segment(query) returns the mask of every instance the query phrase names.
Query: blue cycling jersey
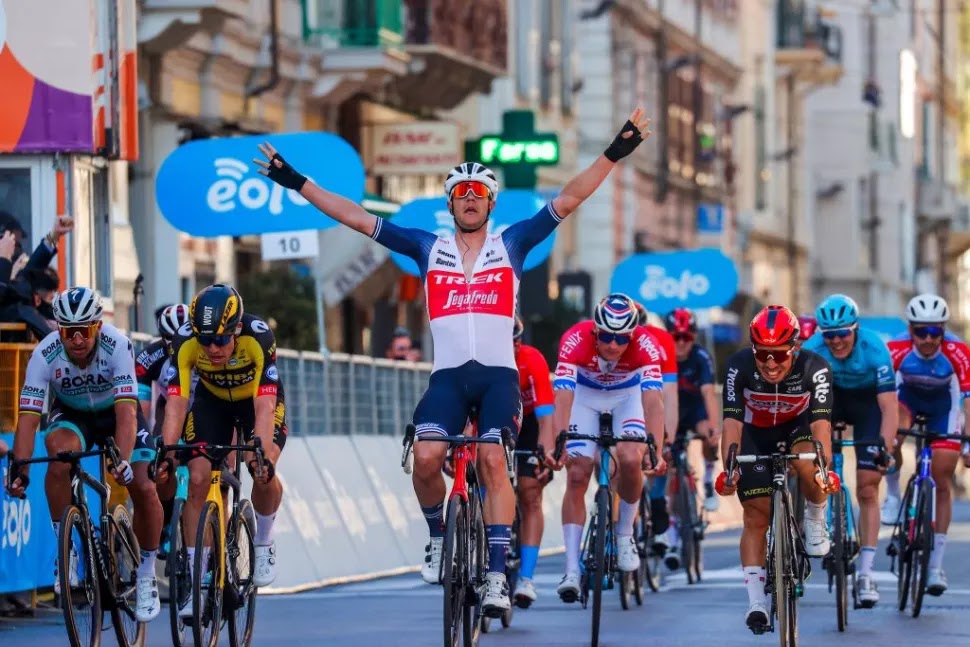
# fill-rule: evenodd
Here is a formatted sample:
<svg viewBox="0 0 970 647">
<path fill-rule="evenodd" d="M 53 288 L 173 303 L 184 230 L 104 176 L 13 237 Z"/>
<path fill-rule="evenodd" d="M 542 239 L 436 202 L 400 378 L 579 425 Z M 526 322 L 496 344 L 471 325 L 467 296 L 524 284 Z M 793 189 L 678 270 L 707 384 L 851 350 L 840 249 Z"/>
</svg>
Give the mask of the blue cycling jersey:
<svg viewBox="0 0 970 647">
<path fill-rule="evenodd" d="M 678 401 L 681 421 L 690 420 L 702 420 L 707 418 L 703 397 L 701 393 L 702 386 L 714 383 L 714 363 L 709 351 L 695 343 L 686 358 L 682 361 L 678 360 L 677 364 L 678 386 Z"/>
<path fill-rule="evenodd" d="M 821 333 L 817 332 L 803 344 L 802 348 L 820 354 L 831 366 L 835 387 L 843 389 L 875 389 L 878 393 L 891 392 L 896 389 L 892 358 L 886 345 L 876 333 L 860 327 L 856 332 L 856 340 L 850 355 L 844 359 L 836 359 L 825 343 Z"/>
</svg>

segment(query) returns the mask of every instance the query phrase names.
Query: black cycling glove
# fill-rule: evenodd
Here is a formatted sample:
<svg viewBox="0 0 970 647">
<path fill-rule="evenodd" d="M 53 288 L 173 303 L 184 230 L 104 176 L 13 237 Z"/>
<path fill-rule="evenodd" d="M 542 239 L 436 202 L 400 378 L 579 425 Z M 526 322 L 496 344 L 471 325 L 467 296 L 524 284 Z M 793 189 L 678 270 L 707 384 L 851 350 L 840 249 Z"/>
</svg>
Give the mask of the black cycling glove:
<svg viewBox="0 0 970 647">
<path fill-rule="evenodd" d="M 300 191 L 308 179 L 298 172 L 295 168 L 285 161 L 279 153 L 276 153 L 270 162 L 267 171 L 267 177 L 276 183 L 288 189 Z M 280 161 L 280 166 L 277 167 L 276 161 Z"/>
<path fill-rule="evenodd" d="M 643 140 L 642 135 L 633 122 L 628 120 L 614 139 L 608 148 L 604 152 L 604 156 L 614 163 L 631 154 Z M 632 131 L 632 135 L 625 137 L 623 135 Z"/>
</svg>

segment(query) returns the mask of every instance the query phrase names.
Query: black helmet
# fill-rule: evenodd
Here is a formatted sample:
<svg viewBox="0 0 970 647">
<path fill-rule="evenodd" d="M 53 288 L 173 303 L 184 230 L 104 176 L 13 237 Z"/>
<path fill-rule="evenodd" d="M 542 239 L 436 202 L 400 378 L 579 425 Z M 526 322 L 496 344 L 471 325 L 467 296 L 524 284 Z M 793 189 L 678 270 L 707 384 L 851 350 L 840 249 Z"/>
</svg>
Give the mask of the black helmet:
<svg viewBox="0 0 970 647">
<path fill-rule="evenodd" d="M 220 283 L 209 286 L 198 293 L 190 304 L 189 317 L 193 333 L 197 335 L 234 335 L 243 318 L 244 313 L 242 297 L 232 286 Z"/>
<path fill-rule="evenodd" d="M 524 332 L 524 325 L 522 321 L 519 317 L 515 317 L 513 329 L 513 340 L 517 341 L 520 340 Z"/>
</svg>

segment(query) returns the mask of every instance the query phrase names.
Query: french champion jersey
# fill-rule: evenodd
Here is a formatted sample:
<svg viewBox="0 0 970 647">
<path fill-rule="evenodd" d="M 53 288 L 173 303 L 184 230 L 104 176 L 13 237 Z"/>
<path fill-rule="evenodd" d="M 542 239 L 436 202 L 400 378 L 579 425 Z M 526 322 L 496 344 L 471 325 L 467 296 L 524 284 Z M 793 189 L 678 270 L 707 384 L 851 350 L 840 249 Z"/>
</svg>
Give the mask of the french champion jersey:
<svg viewBox="0 0 970 647">
<path fill-rule="evenodd" d="M 408 256 L 415 261 L 425 282 L 425 293 L 434 350 L 433 371 L 458 367 L 472 360 L 486 366 L 516 368 L 513 344 L 514 319 L 520 279 L 527 254 L 553 231 L 561 220 L 549 203 L 533 216 L 510 226 L 500 234 L 488 236 L 478 256 L 470 278 L 466 278 L 461 261 L 461 254 L 454 236 L 441 237 L 424 230 L 401 227 L 386 219 L 378 219 L 371 238 L 391 250 Z"/>
<path fill-rule="evenodd" d="M 52 332 L 41 341 L 30 356 L 21 393 L 19 410 L 21 414 L 41 415 L 48 390 L 60 402 L 66 406 L 79 411 L 93 412 L 107 410 L 119 401 L 129 400 L 137 403 L 137 389 L 133 349 L 130 340 L 111 324 L 103 324 L 93 358 L 88 366 L 82 368 L 69 359 L 57 331 Z"/>
<path fill-rule="evenodd" d="M 945 338 L 938 352 L 930 357 L 924 357 L 917 352 L 909 337 L 905 339 L 889 341 L 889 348 L 896 373 L 896 381 L 897 389 L 904 386 L 927 398 L 950 398 L 953 407 L 959 407 L 962 397 L 970 397 L 970 349 L 962 342 Z"/>
<path fill-rule="evenodd" d="M 641 391 L 662 390 L 663 381 L 662 372 L 663 355 L 658 341 L 646 327 L 637 327 L 627 348 L 617 361 L 611 362 L 602 359 L 596 349 L 596 328 L 591 319 L 572 326 L 562 337 L 553 387 L 557 390 L 575 390 L 577 385 L 598 390 L 616 390 L 639 387 Z"/>
<path fill-rule="evenodd" d="M 876 333 L 864 328 L 859 328 L 856 332 L 856 340 L 850 355 L 843 359 L 836 359 L 825 343 L 821 332 L 815 332 L 812 337 L 805 341 L 802 348 L 816 353 L 828 362 L 832 370 L 835 386 L 841 389 L 874 389 L 879 393 L 895 391 L 895 377 L 892 359 L 888 347 Z"/>
</svg>

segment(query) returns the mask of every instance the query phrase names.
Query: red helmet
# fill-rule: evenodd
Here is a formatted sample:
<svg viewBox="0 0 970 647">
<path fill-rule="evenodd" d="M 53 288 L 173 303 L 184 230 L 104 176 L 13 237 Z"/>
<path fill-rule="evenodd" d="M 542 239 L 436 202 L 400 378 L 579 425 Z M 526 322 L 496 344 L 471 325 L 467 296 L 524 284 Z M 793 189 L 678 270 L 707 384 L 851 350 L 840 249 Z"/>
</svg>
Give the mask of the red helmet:
<svg viewBox="0 0 970 647">
<path fill-rule="evenodd" d="M 779 305 L 767 305 L 752 320 L 749 331 L 752 344 L 770 347 L 786 346 L 792 344 L 797 338 L 799 334 L 799 320 L 792 311 L 786 307 Z"/>
<path fill-rule="evenodd" d="M 800 330 L 799 337 L 802 340 L 807 340 L 815 333 L 817 326 L 817 321 L 815 317 L 811 315 L 802 315 L 798 317 L 799 329 Z"/>
<path fill-rule="evenodd" d="M 668 313 L 665 319 L 665 327 L 669 333 L 690 334 L 696 333 L 697 328 L 695 316 L 688 308 L 678 308 Z"/>
</svg>

